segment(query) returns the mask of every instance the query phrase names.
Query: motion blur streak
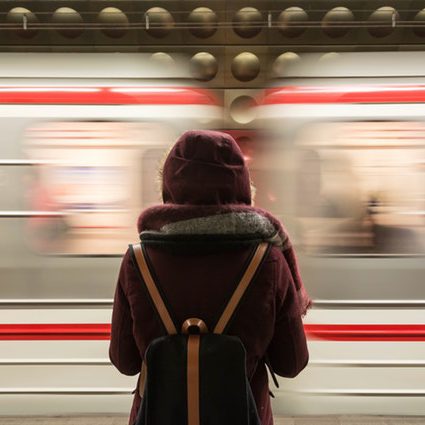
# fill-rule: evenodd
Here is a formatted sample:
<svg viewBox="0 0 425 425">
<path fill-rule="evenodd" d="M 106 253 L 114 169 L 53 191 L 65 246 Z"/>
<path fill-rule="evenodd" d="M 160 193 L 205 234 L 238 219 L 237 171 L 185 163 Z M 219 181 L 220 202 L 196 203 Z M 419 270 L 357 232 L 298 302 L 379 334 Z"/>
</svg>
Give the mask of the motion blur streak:
<svg viewBox="0 0 425 425">
<path fill-rule="evenodd" d="M 413 324 L 346 324 L 342 325 L 328 324 L 306 324 L 304 328 L 309 339 L 314 339 L 334 341 L 425 341 L 425 324 L 421 325 Z M 0 340 L 105 340 L 110 338 L 110 324 L 79 324 L 0 324 Z"/>
<path fill-rule="evenodd" d="M 333 341 L 421 341 L 425 341 L 425 324 L 421 325 L 417 324 L 357 324 L 346 324 L 342 325 L 334 324 L 309 324 L 304 327 L 309 338 Z"/>
<path fill-rule="evenodd" d="M 0 324 L 0 340 L 106 340 L 110 339 L 110 324 Z"/>
<path fill-rule="evenodd" d="M 210 93 L 205 90 L 193 88 L 159 87 L 96 87 L 92 88 L 80 87 L 14 87 L 10 88 L 0 88 L 0 104 L 62 104 L 85 105 L 99 104 L 122 105 L 155 105 L 159 104 L 168 105 L 210 105 L 218 103 L 217 99 Z"/>
<path fill-rule="evenodd" d="M 332 86 L 286 86 L 282 88 L 265 89 L 265 96 L 262 105 L 301 103 L 311 104 L 318 103 L 389 103 L 412 103 L 425 101 L 425 85 L 378 85 L 361 84 L 348 86 L 344 85 Z"/>
</svg>

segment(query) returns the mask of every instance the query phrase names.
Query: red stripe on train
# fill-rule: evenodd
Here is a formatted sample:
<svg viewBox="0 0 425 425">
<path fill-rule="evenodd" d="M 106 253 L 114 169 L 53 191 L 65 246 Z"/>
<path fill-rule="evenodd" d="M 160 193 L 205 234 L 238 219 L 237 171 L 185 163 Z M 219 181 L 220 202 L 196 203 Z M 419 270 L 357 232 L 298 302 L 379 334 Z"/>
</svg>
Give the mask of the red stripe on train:
<svg viewBox="0 0 425 425">
<path fill-rule="evenodd" d="M 304 328 L 309 339 L 315 339 L 335 341 L 425 341 L 425 324 L 339 324 L 335 325 L 327 324 L 305 324 Z M 108 340 L 110 337 L 110 324 L 0 324 L 0 340 Z"/>
<path fill-rule="evenodd" d="M 218 104 L 218 100 L 211 93 L 206 90 L 194 88 L 174 87 L 0 87 L 0 104 L 67 104 L 90 105 L 94 104 L 113 105 L 206 105 Z"/>
<path fill-rule="evenodd" d="M 309 339 L 315 339 L 337 341 L 425 341 L 425 324 L 335 324 L 305 324 L 304 328 Z"/>
<path fill-rule="evenodd" d="M 290 86 L 270 89 L 266 89 L 262 105 L 291 104 L 341 103 L 421 103 L 425 102 L 425 85 L 396 85 L 392 86 L 378 85 L 358 85 L 346 86 Z"/>
<path fill-rule="evenodd" d="M 110 339 L 110 324 L 0 324 L 0 340 L 106 340 Z"/>
</svg>

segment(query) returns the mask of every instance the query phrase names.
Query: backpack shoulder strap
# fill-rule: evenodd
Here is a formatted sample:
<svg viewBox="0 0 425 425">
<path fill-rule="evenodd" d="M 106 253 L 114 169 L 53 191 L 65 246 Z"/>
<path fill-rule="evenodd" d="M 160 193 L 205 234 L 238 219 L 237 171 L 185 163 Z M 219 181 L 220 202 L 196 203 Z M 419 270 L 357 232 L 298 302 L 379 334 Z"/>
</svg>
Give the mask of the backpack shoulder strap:
<svg viewBox="0 0 425 425">
<path fill-rule="evenodd" d="M 132 250 L 138 266 L 141 275 L 154 305 L 159 315 L 168 334 L 177 334 L 177 330 L 173 321 L 155 282 L 152 276 L 147 263 L 143 248 L 142 249 L 141 243 L 131 245 Z"/>
<path fill-rule="evenodd" d="M 228 323 L 232 317 L 242 297 L 246 291 L 266 253 L 269 245 L 267 242 L 262 242 L 257 247 L 246 270 L 241 279 L 237 287 L 225 308 L 213 331 L 215 334 L 219 334 L 223 333 Z"/>
</svg>

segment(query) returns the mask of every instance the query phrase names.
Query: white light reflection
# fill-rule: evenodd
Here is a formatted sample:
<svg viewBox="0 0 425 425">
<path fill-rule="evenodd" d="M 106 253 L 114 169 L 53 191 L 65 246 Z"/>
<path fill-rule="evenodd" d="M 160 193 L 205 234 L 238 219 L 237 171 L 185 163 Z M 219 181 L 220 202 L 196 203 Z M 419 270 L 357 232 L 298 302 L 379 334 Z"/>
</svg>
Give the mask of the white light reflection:
<svg viewBox="0 0 425 425">
<path fill-rule="evenodd" d="M 179 93 L 187 91 L 187 89 L 177 88 L 157 88 L 141 87 L 139 88 L 111 88 L 110 91 L 116 93 Z"/>
<path fill-rule="evenodd" d="M 284 94 L 288 92 L 293 92 L 298 94 L 323 93 L 362 93 L 366 92 L 370 93 L 375 92 L 425 92 L 425 86 L 413 86 L 409 85 L 403 86 L 389 86 L 381 85 L 377 86 L 373 85 L 358 85 L 356 86 L 309 86 L 304 88 L 298 87 L 288 86 L 274 92 L 276 94 Z"/>
<path fill-rule="evenodd" d="M 24 93 L 31 92 L 37 92 L 41 93 L 46 92 L 74 92 L 78 93 L 85 92 L 98 92 L 102 91 L 102 88 L 97 88 L 93 87 L 91 88 L 71 87 L 19 87 L 15 88 L 5 87 L 0 87 L 0 92 L 6 93 L 9 92 L 20 92 Z"/>
</svg>

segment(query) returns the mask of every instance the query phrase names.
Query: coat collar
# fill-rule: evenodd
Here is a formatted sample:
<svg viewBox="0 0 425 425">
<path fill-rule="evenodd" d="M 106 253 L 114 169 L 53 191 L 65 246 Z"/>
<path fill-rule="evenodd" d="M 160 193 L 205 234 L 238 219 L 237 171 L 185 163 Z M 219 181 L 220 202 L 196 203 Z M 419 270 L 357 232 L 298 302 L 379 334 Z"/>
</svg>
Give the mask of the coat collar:
<svg viewBox="0 0 425 425">
<path fill-rule="evenodd" d="M 240 238 L 251 237 L 255 239 L 268 241 L 285 249 L 291 246 L 290 240 L 286 231 L 279 220 L 265 210 L 244 205 L 222 205 L 218 206 L 212 205 L 201 206 L 172 204 L 164 204 L 151 207 L 141 213 L 138 220 L 138 230 L 142 239 L 145 234 L 152 235 L 157 234 L 161 237 L 181 235 L 191 236 L 192 235 L 209 237 L 213 235 L 219 238 L 221 235 L 225 240 L 231 237 Z"/>
</svg>

